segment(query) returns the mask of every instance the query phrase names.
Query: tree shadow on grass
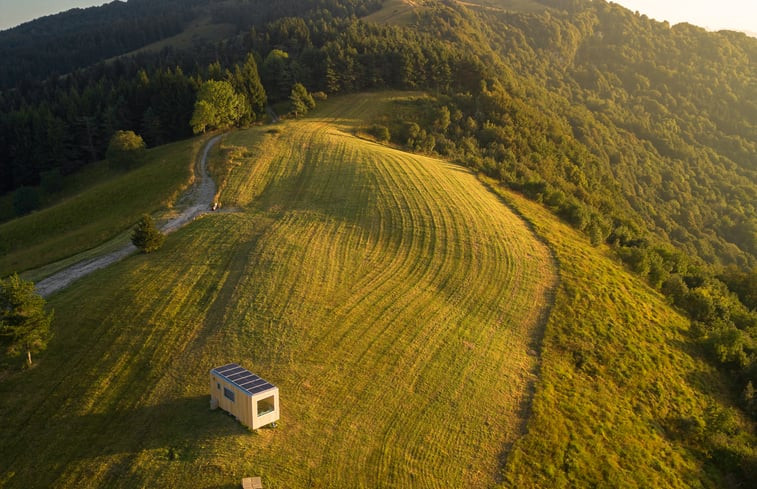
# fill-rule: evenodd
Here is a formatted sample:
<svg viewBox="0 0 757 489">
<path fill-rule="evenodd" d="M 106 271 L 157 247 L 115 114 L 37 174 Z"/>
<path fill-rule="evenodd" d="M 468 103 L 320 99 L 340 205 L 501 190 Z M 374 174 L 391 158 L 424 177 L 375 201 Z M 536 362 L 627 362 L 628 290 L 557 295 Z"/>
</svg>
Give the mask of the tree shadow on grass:
<svg viewBox="0 0 757 489">
<path fill-rule="evenodd" d="M 754 437 L 741 431 L 740 425 L 737 387 L 725 372 L 714 369 L 691 370 L 684 375 L 686 384 L 709 400 L 704 410 L 691 410 L 658 420 L 663 436 L 675 444 L 684 446 L 699 459 L 703 471 L 724 487 L 748 487 L 751 481 L 757 480 L 757 459 L 754 455 L 752 441 Z M 712 361 L 706 353 L 703 347 L 692 339 L 688 340 L 675 339 L 667 342 L 692 359 L 712 365 Z M 692 480 L 699 480 L 703 474 L 688 474 Z"/>
<path fill-rule="evenodd" d="M 106 479 L 115 480 L 130 476 L 137 458 L 148 452 L 156 464 L 178 461 L 190 462 L 206 454 L 207 447 L 219 438 L 243 435 L 249 430 L 221 409 L 210 411 L 208 395 L 174 399 L 154 406 L 143 406 L 132 409 L 107 409 L 103 412 L 78 415 L 63 415 L 38 420 L 26 430 L 18 442 L 8 466 L 0 471 L 15 474 L 9 482 L 12 487 L 54 487 L 56 482 L 73 465 L 86 468 L 76 470 L 95 472 L 107 464 Z"/>
</svg>

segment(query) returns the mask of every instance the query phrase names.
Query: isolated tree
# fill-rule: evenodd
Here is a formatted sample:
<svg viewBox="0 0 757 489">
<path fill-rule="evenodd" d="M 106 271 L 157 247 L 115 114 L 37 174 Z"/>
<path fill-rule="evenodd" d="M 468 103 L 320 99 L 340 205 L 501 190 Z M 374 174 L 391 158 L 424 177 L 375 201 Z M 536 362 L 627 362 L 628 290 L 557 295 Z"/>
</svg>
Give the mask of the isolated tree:
<svg viewBox="0 0 757 489">
<path fill-rule="evenodd" d="M 114 133 L 110 140 L 106 153 L 106 157 L 111 165 L 116 168 L 128 169 L 143 160 L 146 148 L 146 145 L 142 137 L 131 131 L 127 131 L 119 130 Z"/>
<path fill-rule="evenodd" d="M 164 242 L 165 237 L 157 228 L 151 216 L 145 213 L 140 219 L 134 229 L 131 237 L 132 243 L 144 253 L 149 253 L 158 250 Z"/>
<path fill-rule="evenodd" d="M 291 111 L 294 113 L 295 117 L 306 114 L 311 109 L 315 108 L 315 101 L 304 86 L 300 83 L 296 83 L 292 88 L 290 96 Z"/>
<path fill-rule="evenodd" d="M 45 349 L 51 337 L 50 327 L 54 313 L 45 311 L 45 300 L 36 293 L 34 283 L 23 280 L 15 274 L 0 282 L 0 335 L 10 354 L 26 354 L 26 361 L 28 366 L 32 366 L 32 353 L 37 353 Z"/>
<path fill-rule="evenodd" d="M 194 133 L 199 133 L 214 129 L 223 129 L 233 126 L 244 117 L 248 108 L 245 97 L 235 91 L 231 84 L 226 81 L 209 80 L 203 83 L 198 92 L 194 111 L 190 123 Z"/>
</svg>

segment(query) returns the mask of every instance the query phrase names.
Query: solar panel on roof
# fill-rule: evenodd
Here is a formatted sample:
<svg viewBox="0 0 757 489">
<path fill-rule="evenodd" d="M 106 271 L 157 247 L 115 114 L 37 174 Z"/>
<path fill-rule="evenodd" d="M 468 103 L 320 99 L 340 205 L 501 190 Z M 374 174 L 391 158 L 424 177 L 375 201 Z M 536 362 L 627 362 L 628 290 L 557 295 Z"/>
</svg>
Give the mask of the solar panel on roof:
<svg viewBox="0 0 757 489">
<path fill-rule="evenodd" d="M 246 383 L 252 380 L 254 380 L 254 376 L 248 373 L 238 378 L 234 379 L 235 382 L 241 385 L 242 384 Z"/>
<path fill-rule="evenodd" d="M 273 386 L 273 385 L 267 383 L 249 390 L 247 391 L 253 394 L 267 390 L 274 387 Z"/>
<path fill-rule="evenodd" d="M 215 369 L 217 372 L 222 374 L 234 369 L 239 368 L 241 367 L 238 364 L 232 363 L 221 367 L 219 367 Z"/>
<path fill-rule="evenodd" d="M 259 386 L 264 384 L 268 384 L 268 382 L 262 379 L 257 379 L 259 380 L 247 382 L 243 384 L 242 383 L 242 387 L 248 390 Z"/>
<path fill-rule="evenodd" d="M 253 394 L 274 388 L 275 386 L 256 375 L 252 373 L 248 370 L 235 363 L 231 363 L 220 367 L 214 368 L 212 371 L 238 386 L 249 394 Z"/>
</svg>

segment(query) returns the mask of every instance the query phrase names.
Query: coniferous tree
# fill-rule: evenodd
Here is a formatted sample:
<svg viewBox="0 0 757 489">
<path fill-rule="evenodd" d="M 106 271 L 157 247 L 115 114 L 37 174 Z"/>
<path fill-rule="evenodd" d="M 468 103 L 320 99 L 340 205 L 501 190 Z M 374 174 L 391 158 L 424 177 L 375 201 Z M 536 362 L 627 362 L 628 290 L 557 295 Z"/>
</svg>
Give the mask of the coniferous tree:
<svg viewBox="0 0 757 489">
<path fill-rule="evenodd" d="M 34 283 L 23 280 L 15 274 L 0 282 L 0 336 L 11 354 L 25 354 L 27 365 L 32 366 L 32 353 L 36 353 L 45 349 L 51 337 L 50 327 L 54 313 L 45 311 L 45 300 L 36 293 Z"/>
<path fill-rule="evenodd" d="M 261 81 L 255 59 L 252 54 L 248 54 L 246 59 L 241 68 L 239 66 L 235 67 L 234 76 L 233 75 L 234 88 L 246 98 L 250 115 L 252 120 L 264 113 L 267 100 L 266 93 Z"/>
<path fill-rule="evenodd" d="M 315 108 L 315 102 L 312 96 L 302 84 L 296 83 L 292 88 L 291 93 L 289 98 L 292 112 L 294 113 L 295 117 L 306 114 L 311 109 Z"/>
</svg>

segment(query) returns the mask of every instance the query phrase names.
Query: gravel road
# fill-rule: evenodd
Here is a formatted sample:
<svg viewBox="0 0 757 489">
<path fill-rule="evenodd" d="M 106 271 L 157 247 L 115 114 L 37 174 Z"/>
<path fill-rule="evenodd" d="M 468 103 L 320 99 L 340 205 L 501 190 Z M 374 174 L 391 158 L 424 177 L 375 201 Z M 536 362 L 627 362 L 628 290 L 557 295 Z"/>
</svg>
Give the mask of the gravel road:
<svg viewBox="0 0 757 489">
<path fill-rule="evenodd" d="M 207 157 L 210 150 L 220 139 L 221 135 L 214 137 L 207 142 L 203 150 L 202 156 L 197 162 L 194 169 L 195 175 L 195 182 L 185 193 L 180 200 L 190 203 L 178 216 L 161 225 L 161 231 L 167 234 L 177 230 L 201 215 L 208 212 L 212 205 L 217 187 L 207 171 Z M 130 244 L 120 249 L 97 257 L 84 260 L 59 271 L 37 283 L 36 290 L 41 296 L 46 297 L 66 287 L 78 279 L 121 260 L 138 251 L 134 245 Z"/>
</svg>

